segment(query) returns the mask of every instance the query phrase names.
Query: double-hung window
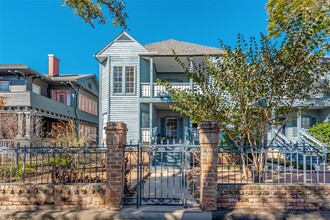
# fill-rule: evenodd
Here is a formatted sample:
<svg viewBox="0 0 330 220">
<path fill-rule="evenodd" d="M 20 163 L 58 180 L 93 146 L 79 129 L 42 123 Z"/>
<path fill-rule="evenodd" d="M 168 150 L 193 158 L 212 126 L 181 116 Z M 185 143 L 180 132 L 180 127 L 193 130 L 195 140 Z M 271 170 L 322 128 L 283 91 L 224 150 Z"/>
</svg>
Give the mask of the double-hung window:
<svg viewBox="0 0 330 220">
<path fill-rule="evenodd" d="M 125 93 L 134 93 L 134 67 L 130 66 L 126 66 L 125 69 Z"/>
<path fill-rule="evenodd" d="M 120 66 L 115 66 L 114 69 L 114 93 L 122 93 L 122 83 L 123 85 L 122 70 L 123 68 Z"/>
<path fill-rule="evenodd" d="M 114 67 L 113 76 L 113 88 L 114 86 L 113 92 L 116 94 L 130 94 L 134 93 L 135 89 L 135 71 L 134 66 L 116 66 Z"/>
</svg>

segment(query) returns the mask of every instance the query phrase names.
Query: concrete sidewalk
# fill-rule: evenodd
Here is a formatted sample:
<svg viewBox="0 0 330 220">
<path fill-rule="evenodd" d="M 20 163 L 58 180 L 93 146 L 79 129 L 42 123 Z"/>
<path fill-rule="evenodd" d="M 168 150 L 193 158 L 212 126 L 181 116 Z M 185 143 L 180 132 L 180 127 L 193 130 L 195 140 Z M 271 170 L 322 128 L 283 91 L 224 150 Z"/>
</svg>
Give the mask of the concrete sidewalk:
<svg viewBox="0 0 330 220">
<path fill-rule="evenodd" d="M 97 220 L 116 219 L 114 220 L 125 219 L 157 219 L 176 220 L 183 219 L 187 220 L 214 219 L 221 219 L 230 220 L 234 219 L 243 220 L 247 219 L 252 220 L 252 219 L 265 220 L 280 220 L 284 219 L 293 220 L 301 220 L 305 219 L 312 220 L 323 220 L 330 219 L 330 212 L 288 212 L 282 213 L 252 212 L 239 211 L 227 212 L 222 211 L 216 212 L 203 212 L 198 208 L 191 208 L 185 209 L 180 206 L 147 206 L 137 209 L 134 207 L 126 207 L 120 211 L 98 210 L 81 210 L 59 211 L 50 210 L 38 211 L 0 211 L 0 220 L 24 220 L 22 219 L 43 220 Z"/>
</svg>

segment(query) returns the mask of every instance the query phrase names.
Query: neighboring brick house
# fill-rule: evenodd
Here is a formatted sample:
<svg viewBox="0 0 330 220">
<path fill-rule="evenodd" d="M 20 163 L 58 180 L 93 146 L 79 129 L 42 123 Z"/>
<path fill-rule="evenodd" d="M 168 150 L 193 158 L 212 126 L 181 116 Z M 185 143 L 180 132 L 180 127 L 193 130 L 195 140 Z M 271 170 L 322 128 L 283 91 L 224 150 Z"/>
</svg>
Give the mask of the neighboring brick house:
<svg viewBox="0 0 330 220">
<path fill-rule="evenodd" d="M 0 143 L 12 142 L 13 140 L 28 144 L 42 140 L 46 133 L 50 131 L 52 126 L 61 121 L 67 121 L 74 120 L 78 127 L 79 135 L 98 134 L 98 81 L 95 74 L 59 74 L 59 60 L 53 55 L 49 55 L 49 75 L 42 74 L 22 64 L 0 64 L 0 96 L 5 98 L 5 106 L 0 111 Z M 8 115 L 13 112 L 10 125 L 6 124 L 4 115 Z"/>
</svg>

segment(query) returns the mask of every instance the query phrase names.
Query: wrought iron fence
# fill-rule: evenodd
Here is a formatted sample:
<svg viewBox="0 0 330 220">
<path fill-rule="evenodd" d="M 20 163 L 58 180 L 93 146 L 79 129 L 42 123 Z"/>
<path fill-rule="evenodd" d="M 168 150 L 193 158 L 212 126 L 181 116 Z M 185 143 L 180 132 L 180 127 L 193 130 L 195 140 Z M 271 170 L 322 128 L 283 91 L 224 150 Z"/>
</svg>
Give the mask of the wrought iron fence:
<svg viewBox="0 0 330 220">
<path fill-rule="evenodd" d="M 145 204 L 161 205 L 159 204 L 176 205 L 191 203 L 194 199 L 198 198 L 199 186 L 198 186 L 200 175 L 200 147 L 196 145 L 176 144 L 167 142 L 161 144 L 148 145 L 134 144 L 124 145 L 125 166 L 124 173 L 124 193 L 123 204 L 135 204 L 138 206 Z"/>
<path fill-rule="evenodd" d="M 51 184 L 64 183 L 68 184 L 73 183 L 101 183 L 105 181 L 106 177 L 106 147 L 102 146 L 85 146 L 40 146 L 26 146 L 4 147 L 0 147 L 0 184 L 21 183 L 30 183 Z"/>
<path fill-rule="evenodd" d="M 218 164 L 218 182 L 225 184 L 244 184 L 248 183 L 277 184 L 309 184 L 313 183 L 320 184 L 330 184 L 330 173 L 329 150 L 326 146 L 318 147 L 302 144 L 293 144 L 289 145 L 264 147 L 237 147 L 219 146 Z"/>
</svg>

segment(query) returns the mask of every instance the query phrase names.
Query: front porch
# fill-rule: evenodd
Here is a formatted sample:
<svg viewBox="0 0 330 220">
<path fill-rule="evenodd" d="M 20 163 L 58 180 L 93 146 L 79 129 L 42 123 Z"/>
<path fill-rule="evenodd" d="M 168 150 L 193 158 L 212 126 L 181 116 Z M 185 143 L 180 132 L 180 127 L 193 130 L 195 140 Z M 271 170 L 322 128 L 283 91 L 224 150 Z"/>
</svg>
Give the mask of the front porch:
<svg viewBox="0 0 330 220">
<path fill-rule="evenodd" d="M 140 135 L 142 143 L 149 143 L 156 144 L 167 143 L 171 144 L 176 143 L 182 143 L 186 142 L 193 143 L 198 140 L 197 127 L 193 125 L 190 118 L 177 112 L 170 110 L 170 103 L 141 103 L 141 118 Z"/>
</svg>

